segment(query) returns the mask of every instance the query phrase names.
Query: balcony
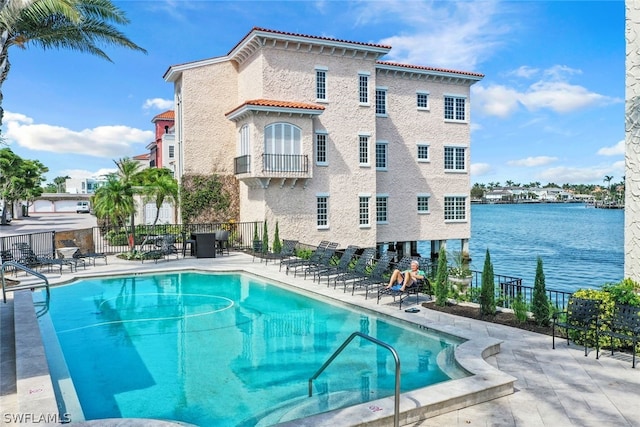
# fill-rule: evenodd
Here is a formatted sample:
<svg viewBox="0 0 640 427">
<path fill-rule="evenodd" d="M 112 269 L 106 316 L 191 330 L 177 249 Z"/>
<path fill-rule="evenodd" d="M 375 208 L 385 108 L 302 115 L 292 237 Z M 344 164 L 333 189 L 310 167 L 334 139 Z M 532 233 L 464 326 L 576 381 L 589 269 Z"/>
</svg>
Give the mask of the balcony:
<svg viewBox="0 0 640 427">
<path fill-rule="evenodd" d="M 261 154 L 260 172 L 252 172 L 252 160 L 250 155 L 241 156 L 234 158 L 234 172 L 238 179 L 244 182 L 251 187 L 256 187 L 267 188 L 273 179 L 278 182 L 281 188 L 287 185 L 294 187 L 300 179 L 304 188 L 306 186 L 306 182 L 311 176 L 309 169 L 309 159 L 307 155 L 269 154 Z"/>
</svg>

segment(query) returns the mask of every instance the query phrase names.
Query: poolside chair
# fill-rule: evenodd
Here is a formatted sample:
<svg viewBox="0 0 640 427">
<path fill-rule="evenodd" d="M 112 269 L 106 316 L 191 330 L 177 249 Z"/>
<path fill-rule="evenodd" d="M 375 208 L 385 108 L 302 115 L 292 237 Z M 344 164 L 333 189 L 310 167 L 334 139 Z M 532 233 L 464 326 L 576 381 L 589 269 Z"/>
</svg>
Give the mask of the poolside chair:
<svg viewBox="0 0 640 427">
<path fill-rule="evenodd" d="M 309 259 L 308 262 L 303 263 L 295 265 L 294 270 L 294 278 L 297 274 L 298 268 L 300 268 L 304 273 L 305 280 L 308 272 L 312 272 L 316 268 L 330 264 L 331 260 L 334 255 L 339 244 L 336 242 L 331 242 L 320 254 L 319 258 L 313 260 Z"/>
<path fill-rule="evenodd" d="M 596 337 L 593 339 L 596 349 L 596 359 L 599 359 L 599 330 L 601 325 L 600 312 L 602 301 L 594 299 L 586 299 L 573 296 L 569 298 L 567 309 L 561 312 L 554 312 L 552 318 L 552 348 L 555 349 L 555 332 L 557 327 L 564 329 L 567 336 L 567 346 L 570 342 L 570 336 L 569 331 L 572 330 L 581 333 L 584 344 L 584 355 L 587 356 L 588 352 L 588 343 L 590 337 Z"/>
<path fill-rule="evenodd" d="M 229 254 L 229 230 L 216 230 L 215 233 L 216 236 L 217 250 L 220 255 L 224 255 L 225 250 L 228 256 Z"/>
<path fill-rule="evenodd" d="M 368 292 L 371 287 L 380 286 L 387 281 L 384 276 L 388 272 L 391 261 L 396 254 L 392 252 L 386 252 L 378 259 L 370 273 L 361 279 L 352 281 L 352 295 L 354 294 L 356 287 L 361 287 L 365 288 L 365 299 L 368 299 Z"/>
<path fill-rule="evenodd" d="M 61 275 L 64 266 L 68 266 L 73 273 L 74 263 L 68 260 L 39 256 L 33 251 L 28 243 L 24 242 L 19 242 L 12 245 L 20 252 L 20 257 L 17 262 L 29 268 L 34 269 L 47 267 L 50 272 L 54 267 L 59 269 Z"/>
<path fill-rule="evenodd" d="M 336 288 L 338 280 L 343 283 L 343 292 L 346 292 L 346 286 L 348 281 L 354 280 L 358 280 L 362 278 L 366 275 L 366 270 L 369 265 L 375 256 L 376 250 L 375 248 L 365 248 L 361 255 L 360 255 L 352 269 L 349 270 L 334 277 L 334 289 Z"/>
<path fill-rule="evenodd" d="M 151 250 L 144 253 L 143 252 L 141 260 L 143 264 L 145 260 L 154 260 L 155 264 L 160 259 L 168 257 L 171 255 L 176 255 L 176 259 L 178 259 L 178 255 L 179 253 L 175 245 L 175 237 L 171 235 L 165 235 L 155 240 L 156 249 Z"/>
<path fill-rule="evenodd" d="M 426 277 L 418 280 L 411 286 L 407 287 L 404 291 L 394 290 L 391 288 L 385 288 L 384 286 L 380 286 L 378 290 L 377 302 L 378 304 L 383 296 L 388 295 L 393 296 L 393 302 L 399 301 L 399 309 L 401 309 L 404 302 L 406 300 L 412 295 L 416 295 L 416 304 L 418 304 L 420 292 L 427 293 L 432 288 L 428 278 Z M 411 262 L 415 259 L 410 257 L 403 257 L 395 268 L 401 271 L 404 271 L 410 268 Z M 417 260 L 421 262 L 421 258 Z"/>
<path fill-rule="evenodd" d="M 304 264 L 310 262 L 317 262 L 320 258 L 323 252 L 327 247 L 331 243 L 328 241 L 321 241 L 320 243 L 312 253 L 309 259 L 298 258 L 294 258 L 283 261 L 282 263 L 286 268 L 286 274 L 288 274 L 290 268 L 294 267 L 294 268 L 298 265 Z"/>
<path fill-rule="evenodd" d="M 283 246 L 281 252 L 278 254 L 274 254 L 274 259 L 280 259 L 279 268 L 280 272 L 284 261 L 288 260 L 294 256 L 296 248 L 298 244 L 298 240 L 292 240 L 285 239 L 283 242 Z"/>
<path fill-rule="evenodd" d="M 327 287 L 329 287 L 331 277 L 340 274 L 345 273 L 349 270 L 349 266 L 356 256 L 356 253 L 359 249 L 359 247 L 354 245 L 349 245 L 342 253 L 340 259 L 336 265 L 331 265 L 326 267 L 322 269 L 317 270 L 314 274 L 314 281 L 317 276 L 318 282 L 319 284 L 322 277 L 327 277 Z"/>
</svg>

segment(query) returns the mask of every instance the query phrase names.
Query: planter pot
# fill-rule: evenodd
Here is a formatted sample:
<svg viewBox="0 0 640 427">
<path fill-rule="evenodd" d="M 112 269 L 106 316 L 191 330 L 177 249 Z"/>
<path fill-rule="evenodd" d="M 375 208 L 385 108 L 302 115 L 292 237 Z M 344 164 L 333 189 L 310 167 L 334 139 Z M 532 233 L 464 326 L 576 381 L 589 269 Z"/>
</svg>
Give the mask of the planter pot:
<svg viewBox="0 0 640 427">
<path fill-rule="evenodd" d="M 450 283 L 454 288 L 455 289 L 461 293 L 466 293 L 467 290 L 472 281 L 472 277 L 449 277 L 448 279 Z"/>
</svg>

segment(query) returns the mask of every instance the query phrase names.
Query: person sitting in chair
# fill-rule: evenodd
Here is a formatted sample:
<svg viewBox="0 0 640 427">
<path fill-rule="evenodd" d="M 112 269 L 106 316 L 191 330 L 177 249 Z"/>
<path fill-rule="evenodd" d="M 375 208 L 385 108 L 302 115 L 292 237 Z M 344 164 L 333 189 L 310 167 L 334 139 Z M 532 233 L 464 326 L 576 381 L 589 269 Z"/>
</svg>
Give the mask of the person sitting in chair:
<svg viewBox="0 0 640 427">
<path fill-rule="evenodd" d="M 425 276 L 425 272 L 419 269 L 419 264 L 417 260 L 412 260 L 410 270 L 402 271 L 395 269 L 392 274 L 389 283 L 385 288 L 386 289 L 390 288 L 395 291 L 403 291 L 407 288 L 415 285 L 419 279 L 423 279 Z"/>
</svg>

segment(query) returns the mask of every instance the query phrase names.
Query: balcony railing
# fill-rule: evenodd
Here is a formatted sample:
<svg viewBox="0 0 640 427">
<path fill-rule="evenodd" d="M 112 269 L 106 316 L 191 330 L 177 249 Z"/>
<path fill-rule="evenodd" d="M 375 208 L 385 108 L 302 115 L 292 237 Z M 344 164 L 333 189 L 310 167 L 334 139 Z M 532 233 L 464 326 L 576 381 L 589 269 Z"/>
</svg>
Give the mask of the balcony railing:
<svg viewBox="0 0 640 427">
<path fill-rule="evenodd" d="M 263 167 L 262 172 L 267 174 L 280 173 L 300 173 L 305 174 L 309 172 L 308 159 L 308 155 L 296 155 L 274 154 L 263 154 Z"/>
<path fill-rule="evenodd" d="M 240 174 L 249 173 L 250 171 L 251 156 L 249 155 L 243 155 L 245 156 L 240 156 L 235 158 L 235 174 Z"/>
</svg>

